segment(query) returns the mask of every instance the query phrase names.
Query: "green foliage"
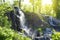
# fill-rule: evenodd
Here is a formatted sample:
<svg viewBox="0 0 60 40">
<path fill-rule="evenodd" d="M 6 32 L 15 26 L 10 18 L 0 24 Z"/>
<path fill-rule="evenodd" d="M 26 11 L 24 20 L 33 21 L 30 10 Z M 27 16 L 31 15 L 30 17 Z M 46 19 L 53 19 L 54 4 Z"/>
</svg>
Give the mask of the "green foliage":
<svg viewBox="0 0 60 40">
<path fill-rule="evenodd" d="M 14 1 L 14 6 L 19 6 L 19 2 L 18 1 Z"/>
<path fill-rule="evenodd" d="M 58 0 L 57 3 L 56 15 L 59 20 L 60 18 L 60 0 Z"/>
<path fill-rule="evenodd" d="M 54 32 L 56 33 L 52 35 L 52 40 L 60 40 L 60 32 Z"/>
<path fill-rule="evenodd" d="M 32 40 L 30 38 L 26 37 L 23 36 L 19 34 L 13 30 L 12 30 L 9 28 L 4 27 L 0 27 L 0 40 Z"/>
<path fill-rule="evenodd" d="M 7 12 L 13 9 L 10 8 L 12 7 L 10 7 L 6 4 L 1 4 L 0 7 L 0 26 L 2 26 L 3 28 L 3 26 L 7 27 L 11 25 L 10 24 L 8 21 L 8 17 L 4 14 Z"/>
</svg>

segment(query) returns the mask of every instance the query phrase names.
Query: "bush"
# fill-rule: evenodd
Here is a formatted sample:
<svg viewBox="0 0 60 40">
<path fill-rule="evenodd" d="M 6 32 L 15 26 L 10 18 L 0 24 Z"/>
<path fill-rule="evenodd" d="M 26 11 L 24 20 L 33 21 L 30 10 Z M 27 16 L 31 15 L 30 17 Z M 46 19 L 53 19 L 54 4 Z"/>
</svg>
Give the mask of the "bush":
<svg viewBox="0 0 60 40">
<path fill-rule="evenodd" d="M 24 37 L 13 30 L 12 30 L 9 28 L 4 27 L 0 27 L 0 40 L 32 40 L 30 38 L 26 37 Z"/>
<path fill-rule="evenodd" d="M 55 32 L 52 36 L 52 40 L 60 40 L 60 32 Z"/>
<path fill-rule="evenodd" d="M 0 26 L 3 27 L 3 26 L 8 27 L 11 25 L 9 21 L 8 22 L 8 17 L 4 14 L 7 12 L 13 9 L 6 4 L 2 4 L 1 6 L 0 4 Z M 7 6 L 8 6 L 8 7 L 7 8 Z"/>
</svg>

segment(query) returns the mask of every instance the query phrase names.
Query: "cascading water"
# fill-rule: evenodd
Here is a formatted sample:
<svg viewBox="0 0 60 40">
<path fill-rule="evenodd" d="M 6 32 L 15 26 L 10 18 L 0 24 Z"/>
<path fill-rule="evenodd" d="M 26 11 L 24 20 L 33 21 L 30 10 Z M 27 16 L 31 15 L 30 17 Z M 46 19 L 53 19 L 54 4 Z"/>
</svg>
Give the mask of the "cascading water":
<svg viewBox="0 0 60 40">
<path fill-rule="evenodd" d="M 22 29 L 28 34 L 29 34 L 29 31 L 27 26 L 25 25 L 26 21 L 24 13 L 19 9 L 19 12 L 20 16 L 17 15 L 17 16 L 20 20 L 21 28 Z"/>
<path fill-rule="evenodd" d="M 25 16 L 24 13 L 17 7 L 14 8 L 17 13 L 17 14 L 15 13 L 16 16 L 19 18 L 20 24 L 21 26 L 20 29 L 24 30 L 27 33 L 28 36 L 32 36 L 34 33 L 33 30 L 31 28 L 28 28 L 28 26 L 26 25 L 26 19 L 25 19 Z M 17 15 L 17 14 L 19 14 Z"/>
</svg>

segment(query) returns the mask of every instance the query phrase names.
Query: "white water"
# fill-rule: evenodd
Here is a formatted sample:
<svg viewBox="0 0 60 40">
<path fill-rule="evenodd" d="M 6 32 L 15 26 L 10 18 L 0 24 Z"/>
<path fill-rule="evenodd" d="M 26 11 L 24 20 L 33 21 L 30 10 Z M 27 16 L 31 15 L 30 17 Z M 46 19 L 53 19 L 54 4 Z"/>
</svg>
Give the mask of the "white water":
<svg viewBox="0 0 60 40">
<path fill-rule="evenodd" d="M 19 18 L 21 27 L 20 28 L 25 31 L 27 34 L 30 35 L 30 30 L 31 30 L 31 28 L 29 28 L 25 25 L 26 24 L 26 19 L 25 19 L 25 16 L 24 13 L 20 9 L 18 9 L 19 15 L 16 16 Z M 20 16 L 19 16 L 20 15 Z"/>
</svg>

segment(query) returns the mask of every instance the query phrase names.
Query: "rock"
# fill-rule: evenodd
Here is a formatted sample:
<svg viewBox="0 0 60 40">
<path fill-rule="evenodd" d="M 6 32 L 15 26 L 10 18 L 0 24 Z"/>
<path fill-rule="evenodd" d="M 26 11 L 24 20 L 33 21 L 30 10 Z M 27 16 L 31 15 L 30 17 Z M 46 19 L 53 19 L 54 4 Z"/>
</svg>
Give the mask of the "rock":
<svg viewBox="0 0 60 40">
<path fill-rule="evenodd" d="M 50 28 L 46 28 L 44 32 L 44 38 L 48 40 L 49 39 L 51 39 L 52 33 L 52 29 Z"/>
</svg>

